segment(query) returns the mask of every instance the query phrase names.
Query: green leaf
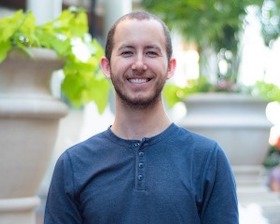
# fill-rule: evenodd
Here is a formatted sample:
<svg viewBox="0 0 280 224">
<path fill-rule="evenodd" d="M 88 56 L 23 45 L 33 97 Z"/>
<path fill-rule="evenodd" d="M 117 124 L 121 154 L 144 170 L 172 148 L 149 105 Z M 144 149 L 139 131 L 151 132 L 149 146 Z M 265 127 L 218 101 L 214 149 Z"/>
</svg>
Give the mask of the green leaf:
<svg viewBox="0 0 280 224">
<path fill-rule="evenodd" d="M 103 48 L 88 32 L 88 22 L 85 10 L 77 8 L 63 10 L 59 17 L 42 25 L 36 25 L 34 14 L 30 11 L 24 13 L 21 9 L 9 17 L 0 18 L 0 62 L 5 60 L 9 51 L 13 48 L 17 48 L 22 50 L 28 55 L 32 57 L 28 47 L 40 47 L 54 50 L 60 58 L 64 60 L 63 70 L 65 75 L 61 88 L 64 95 L 75 107 L 80 107 L 89 102 L 96 102 L 99 113 L 103 112 L 107 104 L 107 100 L 109 93 L 110 86 L 107 80 L 99 74 L 99 60 L 104 54 Z M 82 45 L 89 49 L 89 59 L 82 59 L 79 55 L 75 55 L 73 41 L 78 38 Z"/>
<path fill-rule="evenodd" d="M 90 99 L 91 99 L 96 103 L 98 110 L 99 113 L 102 114 L 106 108 L 106 107 L 108 103 L 109 97 L 110 83 L 105 79 L 95 79 L 93 83 L 92 82 L 92 86 L 94 86 L 94 88 L 92 88 Z"/>
<path fill-rule="evenodd" d="M 1 48 L 0 53 L 0 64 L 7 56 L 7 55 L 11 48 L 11 43 L 8 41 L 4 42 L 0 42 L 0 50 Z"/>
<path fill-rule="evenodd" d="M 186 95 L 184 89 L 174 84 L 166 84 L 163 91 L 163 96 L 166 102 L 168 107 L 171 108 L 177 103 L 181 101 Z"/>
<path fill-rule="evenodd" d="M 81 107 L 81 106 L 90 102 L 95 102 L 100 113 L 104 112 L 108 102 L 108 100 L 110 85 L 108 81 L 104 78 L 100 79 L 95 76 L 91 73 L 86 73 L 88 74 L 83 73 L 78 75 L 67 75 L 64 80 L 62 86 L 62 90 L 65 95 L 67 99 L 69 99 L 73 106 L 77 107 Z"/>
<path fill-rule="evenodd" d="M 253 92 L 254 95 L 257 95 L 261 96 L 270 101 L 275 101 L 280 102 L 280 87 L 272 83 L 268 83 L 260 81 L 258 81 L 254 87 Z"/>
<path fill-rule="evenodd" d="M 104 54 L 104 50 L 100 43 L 95 39 L 93 39 L 91 43 L 92 54 L 97 58 L 98 58 L 99 61 Z"/>
<path fill-rule="evenodd" d="M 9 40 L 9 39 L 18 29 L 24 19 L 25 15 L 23 13 L 21 9 L 13 14 L 13 16 L 7 17 L 0 19 L 0 34 L 1 32 L 0 38 L 0 42 Z"/>
</svg>

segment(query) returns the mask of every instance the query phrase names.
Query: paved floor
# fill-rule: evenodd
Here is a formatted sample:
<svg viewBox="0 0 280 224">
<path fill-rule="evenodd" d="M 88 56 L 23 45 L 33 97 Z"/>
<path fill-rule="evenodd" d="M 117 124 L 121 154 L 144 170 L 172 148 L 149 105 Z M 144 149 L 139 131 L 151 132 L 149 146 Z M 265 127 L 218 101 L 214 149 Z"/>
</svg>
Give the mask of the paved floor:
<svg viewBox="0 0 280 224">
<path fill-rule="evenodd" d="M 36 213 L 36 224 L 43 224 L 44 220 L 43 222 L 44 216 L 44 210 L 45 206 L 43 205 L 45 205 L 45 201 L 42 200 L 40 207 L 37 208 Z"/>
</svg>

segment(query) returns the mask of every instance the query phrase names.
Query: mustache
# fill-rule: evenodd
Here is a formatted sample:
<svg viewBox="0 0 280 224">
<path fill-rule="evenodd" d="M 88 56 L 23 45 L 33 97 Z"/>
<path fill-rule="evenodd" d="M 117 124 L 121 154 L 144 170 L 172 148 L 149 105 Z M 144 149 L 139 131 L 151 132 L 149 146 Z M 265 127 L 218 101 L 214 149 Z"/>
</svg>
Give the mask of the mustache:
<svg viewBox="0 0 280 224">
<path fill-rule="evenodd" d="M 152 74 L 145 71 L 132 71 L 126 74 L 126 78 L 132 78 L 136 77 L 143 78 L 152 78 L 153 76 Z"/>
</svg>

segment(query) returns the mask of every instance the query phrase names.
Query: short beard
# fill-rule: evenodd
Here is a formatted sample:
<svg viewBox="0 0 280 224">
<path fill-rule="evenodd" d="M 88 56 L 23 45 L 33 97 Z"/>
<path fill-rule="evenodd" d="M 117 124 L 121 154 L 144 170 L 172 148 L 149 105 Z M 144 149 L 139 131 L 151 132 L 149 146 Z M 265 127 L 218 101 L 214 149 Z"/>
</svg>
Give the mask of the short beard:
<svg viewBox="0 0 280 224">
<path fill-rule="evenodd" d="M 128 97 L 122 93 L 123 92 L 115 88 L 115 90 L 117 95 L 121 100 L 122 104 L 126 106 L 131 109 L 138 110 L 144 110 L 148 108 L 152 108 L 158 102 L 161 100 L 161 91 L 157 91 L 154 96 L 146 99 L 138 99 L 132 100 Z"/>
<path fill-rule="evenodd" d="M 161 97 L 161 93 L 165 83 L 165 80 L 158 80 L 158 82 L 156 86 L 155 85 L 155 90 L 153 94 L 148 98 L 140 98 L 132 99 L 128 96 L 127 96 L 123 90 L 122 86 L 118 80 L 114 78 L 114 75 L 111 75 L 112 84 L 113 84 L 115 91 L 117 95 L 121 100 L 122 104 L 126 106 L 131 109 L 138 110 L 144 110 L 152 107 L 160 101 L 162 96 Z"/>
</svg>

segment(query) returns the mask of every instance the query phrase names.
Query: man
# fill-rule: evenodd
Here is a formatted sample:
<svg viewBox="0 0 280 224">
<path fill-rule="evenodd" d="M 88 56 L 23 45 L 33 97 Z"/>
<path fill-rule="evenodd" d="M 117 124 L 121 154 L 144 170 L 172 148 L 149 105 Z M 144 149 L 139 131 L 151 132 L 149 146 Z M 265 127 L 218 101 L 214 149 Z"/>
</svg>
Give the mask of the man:
<svg viewBox="0 0 280 224">
<path fill-rule="evenodd" d="M 146 12 L 132 12 L 119 19 L 109 31 L 106 46 L 106 57 L 101 59 L 101 66 L 105 76 L 111 80 L 115 89 L 115 119 L 112 125 L 105 131 L 92 137 L 87 140 L 72 147 L 63 153 L 56 164 L 47 200 L 45 216 L 45 224 L 70 224 L 79 223 L 96 224 L 234 224 L 238 224 L 238 210 L 235 183 L 234 178 L 227 159 L 223 151 L 216 142 L 179 127 L 170 121 L 165 112 L 162 100 L 161 93 L 165 83 L 174 73 L 176 62 L 172 55 L 172 46 L 169 32 L 164 23 L 156 17 Z"/>
</svg>

